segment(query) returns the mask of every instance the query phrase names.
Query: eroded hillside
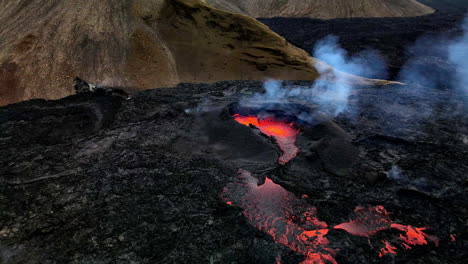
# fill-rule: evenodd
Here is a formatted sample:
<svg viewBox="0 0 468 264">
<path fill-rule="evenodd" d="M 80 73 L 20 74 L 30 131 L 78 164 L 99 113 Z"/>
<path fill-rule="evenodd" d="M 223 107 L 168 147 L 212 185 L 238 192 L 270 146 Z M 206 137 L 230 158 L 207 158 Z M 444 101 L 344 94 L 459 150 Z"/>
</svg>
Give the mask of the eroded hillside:
<svg viewBox="0 0 468 264">
<path fill-rule="evenodd" d="M 210 82 L 229 79 L 261 79 L 270 78 L 311 80 L 317 77 L 312 60 L 305 51 L 295 47 L 254 19 L 214 9 L 199 0 L 111 0 L 107 1 L 93 0 L 22 0 L 16 1 L 0 0 L 0 101 L 0 105 L 36 98 L 57 99 L 73 93 L 71 82 L 75 75 L 90 81 L 107 85 L 129 87 L 137 90 L 169 86 L 182 82 Z"/>
</svg>

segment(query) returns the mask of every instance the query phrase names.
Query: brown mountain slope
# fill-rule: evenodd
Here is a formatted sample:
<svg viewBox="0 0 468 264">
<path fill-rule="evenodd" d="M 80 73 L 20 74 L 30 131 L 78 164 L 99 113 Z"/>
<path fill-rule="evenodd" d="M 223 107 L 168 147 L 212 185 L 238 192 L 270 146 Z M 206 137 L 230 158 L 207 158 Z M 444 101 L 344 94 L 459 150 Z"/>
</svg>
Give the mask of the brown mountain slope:
<svg viewBox="0 0 468 264">
<path fill-rule="evenodd" d="M 308 17 L 324 19 L 356 17 L 403 17 L 424 15 L 434 12 L 433 9 L 420 3 L 415 0 L 307 0 L 309 1 L 301 0 L 206 0 L 206 2 L 217 8 L 254 17 Z"/>
<path fill-rule="evenodd" d="M 199 82 L 240 79 L 263 79 L 269 77 L 284 79 L 315 79 L 318 75 L 316 71 L 312 66 L 313 61 L 306 52 L 290 44 L 263 24 L 252 18 L 225 12 L 221 12 L 197 1 L 175 1 L 167 6 L 159 19 L 148 19 L 146 22 L 149 27 L 159 32 L 163 41 L 169 48 L 175 59 L 179 80 L 186 82 Z"/>
<path fill-rule="evenodd" d="M 141 89 L 171 86 L 180 82 L 210 82 L 229 79 L 263 79 L 268 77 L 286 79 L 314 79 L 318 74 L 312 66 L 312 60 L 306 52 L 289 44 L 282 38 L 254 19 L 214 9 L 199 0 L 46 0 L 0 0 L 0 105 L 33 98 L 59 99 L 72 93 L 71 82 L 75 75 L 93 82 L 116 86 L 124 86 Z"/>
</svg>

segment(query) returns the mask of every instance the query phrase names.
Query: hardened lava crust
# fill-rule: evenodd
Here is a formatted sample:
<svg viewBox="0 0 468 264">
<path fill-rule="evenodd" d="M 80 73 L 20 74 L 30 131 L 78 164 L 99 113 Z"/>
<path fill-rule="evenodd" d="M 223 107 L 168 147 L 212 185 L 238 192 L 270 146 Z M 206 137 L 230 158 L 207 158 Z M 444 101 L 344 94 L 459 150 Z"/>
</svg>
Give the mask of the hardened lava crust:
<svg viewBox="0 0 468 264">
<path fill-rule="evenodd" d="M 299 263 L 305 260 L 303 255 L 275 241 L 270 234 L 254 227 L 243 214 L 243 209 L 222 199 L 223 189 L 236 179 L 239 169 L 249 170 L 253 177 L 266 177 L 263 181 L 305 206 L 316 209 L 317 226 L 323 227 L 325 222 L 331 227 L 359 219 L 355 208 L 385 208 L 397 228 L 380 231 L 371 239 L 350 234 L 343 230 L 330 228 L 327 235 L 327 247 L 337 249 L 335 259 L 339 264 L 394 263 L 418 263 L 463 264 L 468 257 L 467 240 L 468 137 L 466 109 L 460 111 L 464 98 L 450 98 L 442 91 L 432 91 L 429 96 L 439 99 L 432 105 L 403 87 L 363 87 L 350 99 L 347 111 L 335 117 L 322 113 L 324 120 L 311 126 L 294 126 L 299 130 L 295 144 L 299 149 L 297 156 L 283 166 L 277 162 L 281 153 L 274 139 L 265 135 L 257 128 L 238 123 L 229 112 L 230 106 L 253 94 L 262 92 L 262 83 L 254 81 L 229 81 L 210 84 L 182 84 L 175 88 L 164 88 L 136 93 L 129 100 L 116 96 L 86 94 L 74 95 L 57 101 L 31 100 L 0 108 L 0 263 L 275 263 L 280 256 L 281 263 Z M 393 237 L 407 227 L 400 224 L 428 228 L 423 231 L 439 238 L 439 244 L 430 243 L 379 257 L 379 249 L 384 237 Z M 289 85 L 308 85 L 308 82 L 296 82 Z M 393 251 L 389 245 L 385 252 Z M 430 106 L 432 111 L 422 111 Z M 252 190 L 262 189 L 252 185 Z M 295 225 L 300 220 L 290 220 Z"/>
</svg>

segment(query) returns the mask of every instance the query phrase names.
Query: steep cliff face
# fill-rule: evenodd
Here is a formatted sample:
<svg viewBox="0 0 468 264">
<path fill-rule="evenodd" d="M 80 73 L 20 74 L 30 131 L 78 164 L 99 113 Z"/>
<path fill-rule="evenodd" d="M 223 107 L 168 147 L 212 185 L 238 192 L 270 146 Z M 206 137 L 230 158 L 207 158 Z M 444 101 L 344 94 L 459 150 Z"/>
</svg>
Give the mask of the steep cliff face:
<svg viewBox="0 0 468 264">
<path fill-rule="evenodd" d="M 232 12 L 257 17 L 308 17 L 326 19 L 352 17 L 401 17 L 425 15 L 435 11 L 431 8 L 426 6 L 414 0 L 313 0 L 307 1 L 299 0 L 205 0 L 214 7 Z"/>
<path fill-rule="evenodd" d="M 0 105 L 33 98 L 57 99 L 72 93 L 71 82 L 75 75 L 90 81 L 115 86 L 124 86 L 136 89 L 143 89 L 170 86 L 180 82 L 209 82 L 228 79 L 260 79 L 271 78 L 312 80 L 318 76 L 312 65 L 313 61 L 306 52 L 293 46 L 256 20 L 211 8 L 201 0 L 108 0 L 20 0 L 16 1 L 0 0 L 0 98 Z"/>
</svg>

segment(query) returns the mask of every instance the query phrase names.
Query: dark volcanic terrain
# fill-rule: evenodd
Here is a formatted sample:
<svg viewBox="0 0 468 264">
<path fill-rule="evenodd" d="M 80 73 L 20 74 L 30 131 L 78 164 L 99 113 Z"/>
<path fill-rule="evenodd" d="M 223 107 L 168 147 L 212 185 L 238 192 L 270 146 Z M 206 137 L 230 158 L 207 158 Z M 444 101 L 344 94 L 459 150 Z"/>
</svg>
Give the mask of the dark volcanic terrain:
<svg viewBox="0 0 468 264">
<path fill-rule="evenodd" d="M 465 0 L 419 0 L 419 2 L 431 7 L 441 12 L 462 12 L 467 10 L 468 8 L 468 2 Z"/>
<path fill-rule="evenodd" d="M 281 263 L 301 263 L 303 256 L 275 243 L 269 235 L 252 227 L 238 207 L 227 204 L 221 197 L 224 187 L 235 180 L 239 168 L 247 169 L 256 174 L 266 176 L 317 209 L 318 218 L 333 226 L 353 219 L 353 209 L 357 206 L 384 206 L 398 223 L 428 228 L 427 232 L 440 238 L 439 247 L 431 243 L 379 258 L 378 253 L 383 237 L 394 235 L 392 230 L 383 231 L 370 238 L 353 236 L 341 230 L 331 229 L 327 237 L 332 248 L 338 248 L 335 258 L 339 264 L 391 263 L 463 264 L 468 257 L 467 189 L 468 185 L 468 137 L 465 98 L 453 98 L 446 91 L 438 90 L 416 93 L 408 87 L 357 87 L 351 98 L 349 111 L 333 119 L 318 111 L 314 104 L 296 98 L 291 100 L 312 111 L 309 116 L 323 116 L 320 122 L 302 126 L 296 143 L 301 152 L 283 167 L 277 164 L 279 149 L 271 139 L 255 133 L 255 129 L 238 124 L 229 114 L 229 105 L 262 90 L 262 83 L 253 81 L 235 81 L 210 84 L 183 84 L 175 88 L 164 88 L 136 93 L 130 100 L 109 96 L 75 95 L 56 101 L 32 100 L 0 108 L 0 263 L 274 263 L 281 255 Z M 355 162 L 348 165 L 349 154 Z M 304 82 L 289 85 L 310 85 Z"/>
<path fill-rule="evenodd" d="M 436 55 L 430 53 L 437 45 L 447 39 L 461 35 L 462 31 L 460 27 L 464 19 L 467 8 L 460 8 L 455 10 L 447 8 L 434 14 L 418 17 L 388 18 L 353 18 L 326 20 L 306 18 L 259 18 L 260 21 L 295 45 L 311 53 L 313 52 L 316 42 L 329 35 L 334 35 L 340 38 L 339 44 L 352 55 L 365 50 L 375 50 L 382 54 L 388 66 L 390 79 L 396 79 L 402 66 L 411 58 L 417 57 L 425 61 L 425 67 L 432 68 L 434 72 L 454 71 L 444 63 L 441 63 L 442 59 Z M 411 49 L 415 42 L 423 36 L 431 40 L 424 45 L 420 45 L 415 49 Z M 381 76 L 382 79 L 388 76 Z"/>
</svg>

